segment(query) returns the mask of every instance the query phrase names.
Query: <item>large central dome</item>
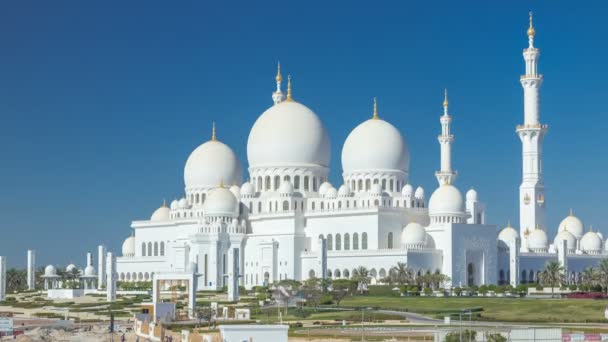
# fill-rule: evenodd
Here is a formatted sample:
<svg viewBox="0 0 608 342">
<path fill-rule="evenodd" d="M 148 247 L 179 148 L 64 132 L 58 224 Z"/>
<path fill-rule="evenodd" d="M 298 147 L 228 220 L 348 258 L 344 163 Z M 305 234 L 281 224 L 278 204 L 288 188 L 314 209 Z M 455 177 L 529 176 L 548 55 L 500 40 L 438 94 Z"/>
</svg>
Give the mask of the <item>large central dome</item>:
<svg viewBox="0 0 608 342">
<path fill-rule="evenodd" d="M 330 144 L 328 135 L 324 126 L 316 114 L 305 106 L 297 102 L 288 100 L 279 103 L 266 110 L 256 121 L 250 132 L 247 149 L 249 167 L 303 166 L 317 166 L 328 167 L 330 160 Z"/>
</svg>

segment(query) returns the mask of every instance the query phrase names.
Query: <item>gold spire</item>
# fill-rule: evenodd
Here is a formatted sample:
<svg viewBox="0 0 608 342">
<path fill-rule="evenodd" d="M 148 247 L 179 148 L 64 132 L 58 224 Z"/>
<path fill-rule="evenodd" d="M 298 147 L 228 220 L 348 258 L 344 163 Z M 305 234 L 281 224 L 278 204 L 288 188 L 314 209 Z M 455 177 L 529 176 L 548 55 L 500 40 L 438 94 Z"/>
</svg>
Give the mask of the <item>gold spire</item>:
<svg viewBox="0 0 608 342">
<path fill-rule="evenodd" d="M 166 202 L 167 201 L 163 198 L 162 208 L 163 207 L 167 207 Z"/>
<path fill-rule="evenodd" d="M 223 178 L 222 178 L 219 185 L 219 188 L 224 188 L 225 187 L 224 184 Z"/>
<path fill-rule="evenodd" d="M 533 26 L 533 14 L 531 10 L 529 13 L 529 22 L 530 22 L 528 31 L 527 32 L 528 36 L 530 37 L 534 37 L 535 35 L 535 30 Z"/>
<path fill-rule="evenodd" d="M 446 108 L 448 107 L 448 98 L 447 87 L 444 91 L 444 96 L 443 107 Z"/>
<path fill-rule="evenodd" d="M 593 232 L 593 228 L 591 224 L 589 227 L 589 232 Z"/>
<path fill-rule="evenodd" d="M 573 213 L 573 209 L 571 208 L 570 207 L 569 216 L 574 216 Z"/>
<path fill-rule="evenodd" d="M 511 228 L 511 223 L 509 219 L 508 221 L 507 228 Z"/>
<path fill-rule="evenodd" d="M 288 75 L 288 79 L 287 92 L 286 101 L 293 101 L 292 95 L 291 82 L 291 77 L 292 76 Z"/>
<path fill-rule="evenodd" d="M 379 118 L 378 114 L 377 99 L 378 98 L 374 97 L 373 114 L 372 119 L 377 119 Z"/>
<path fill-rule="evenodd" d="M 212 125 L 212 135 L 211 140 L 213 141 L 217 141 L 216 133 L 216 129 L 215 122 L 213 122 Z"/>
<path fill-rule="evenodd" d="M 280 70 L 280 62 L 278 62 L 277 68 L 276 81 L 277 82 L 281 82 L 282 80 L 282 76 Z"/>
</svg>

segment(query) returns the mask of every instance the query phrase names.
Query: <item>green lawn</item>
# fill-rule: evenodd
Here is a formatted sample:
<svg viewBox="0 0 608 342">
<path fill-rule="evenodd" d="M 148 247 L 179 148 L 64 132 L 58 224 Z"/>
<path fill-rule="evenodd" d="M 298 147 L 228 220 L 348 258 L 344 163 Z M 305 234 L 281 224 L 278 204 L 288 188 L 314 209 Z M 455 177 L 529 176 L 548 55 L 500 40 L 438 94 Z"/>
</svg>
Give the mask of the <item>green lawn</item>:
<svg viewBox="0 0 608 342">
<path fill-rule="evenodd" d="M 304 318 L 295 316 L 291 314 L 285 315 L 283 313 L 283 320 L 288 321 L 316 321 L 327 320 L 332 321 L 339 320 L 343 320 L 359 322 L 362 318 L 365 322 L 385 320 L 400 320 L 405 321 L 405 318 L 397 315 L 378 313 L 371 313 L 367 312 L 362 316 L 361 311 L 349 311 L 312 312 L 309 316 Z M 252 319 L 258 319 L 264 322 L 273 322 L 278 320 L 278 316 L 276 310 L 270 310 L 267 312 L 252 315 Z"/>
<path fill-rule="evenodd" d="M 530 322 L 605 322 L 604 313 L 608 301 L 585 299 L 537 299 L 515 298 L 478 298 L 470 297 L 452 298 L 404 297 L 358 296 L 344 298 L 340 306 L 357 306 L 393 308 L 424 314 L 438 318 L 463 309 L 481 309 L 479 319 L 493 321 Z"/>
</svg>

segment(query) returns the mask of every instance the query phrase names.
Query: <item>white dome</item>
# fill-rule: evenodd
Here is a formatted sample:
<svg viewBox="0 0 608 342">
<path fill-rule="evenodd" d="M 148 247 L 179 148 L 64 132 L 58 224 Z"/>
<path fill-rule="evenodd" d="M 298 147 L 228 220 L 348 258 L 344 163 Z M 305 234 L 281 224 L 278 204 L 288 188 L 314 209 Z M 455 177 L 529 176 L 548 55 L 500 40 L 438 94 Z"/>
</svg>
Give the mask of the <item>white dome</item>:
<svg viewBox="0 0 608 342">
<path fill-rule="evenodd" d="M 601 240 L 604 240 L 603 234 L 602 233 L 598 231 L 597 233 L 596 233 Z"/>
<path fill-rule="evenodd" d="M 476 190 L 474 189 L 470 189 L 466 194 L 466 200 L 469 201 L 477 201 L 478 199 L 478 195 Z"/>
<path fill-rule="evenodd" d="M 206 199 L 204 203 L 203 208 L 205 215 L 210 215 L 233 216 L 236 214 L 238 206 L 238 202 L 236 198 L 233 193 L 229 190 L 223 187 L 218 187 L 210 192 Z"/>
<path fill-rule="evenodd" d="M 178 208 L 181 209 L 187 209 L 189 206 L 188 201 L 184 198 L 183 198 L 178 201 Z"/>
<path fill-rule="evenodd" d="M 425 193 L 423 188 L 419 186 L 416 190 L 414 196 L 417 199 L 424 199 L 425 197 Z"/>
<path fill-rule="evenodd" d="M 207 189 L 216 187 L 222 182 L 226 185 L 240 185 L 242 177 L 242 170 L 240 164 L 236 155 L 232 149 L 224 143 L 215 140 L 211 140 L 199 146 L 192 152 L 187 161 L 184 170 L 184 179 L 186 190 L 195 189 Z"/>
<path fill-rule="evenodd" d="M 571 212 L 568 216 L 561 221 L 559 225 L 558 231 L 566 230 L 571 233 L 575 236 L 575 238 L 579 239 L 583 236 L 584 232 L 584 227 L 582 221 L 575 216 Z"/>
<path fill-rule="evenodd" d="M 324 196 L 326 198 L 335 198 L 338 196 L 338 192 L 337 191 L 333 186 L 325 191 Z"/>
<path fill-rule="evenodd" d="M 338 196 L 341 197 L 346 197 L 350 196 L 351 191 L 349 186 L 347 184 L 343 184 L 338 190 Z"/>
<path fill-rule="evenodd" d="M 85 267 L 84 271 L 84 275 L 87 276 L 96 276 L 95 269 L 92 265 L 89 265 Z"/>
<path fill-rule="evenodd" d="M 380 184 L 372 184 L 370 189 L 369 193 L 374 196 L 381 196 L 383 192 L 382 188 Z"/>
<path fill-rule="evenodd" d="M 178 209 L 179 205 L 177 200 L 173 200 L 170 205 L 170 209 L 173 210 L 174 210 Z"/>
<path fill-rule="evenodd" d="M 154 211 L 154 212 L 151 216 L 150 221 L 166 221 L 170 219 L 170 210 L 163 202 L 163 205 Z"/>
<path fill-rule="evenodd" d="M 282 181 L 279 188 L 279 193 L 283 195 L 292 195 L 294 191 L 294 188 L 291 182 L 286 180 L 284 181 Z"/>
<path fill-rule="evenodd" d="M 450 184 L 445 184 L 438 187 L 432 194 L 428 204 L 429 214 L 464 214 L 465 208 L 463 198 L 459 190 L 454 186 Z"/>
<path fill-rule="evenodd" d="M 548 239 L 547 235 L 545 231 L 541 229 L 535 229 L 528 235 L 528 248 L 534 251 L 539 252 L 546 252 L 548 245 Z"/>
<path fill-rule="evenodd" d="M 519 237 L 519 233 L 509 224 L 508 226 L 504 228 L 500 231 L 498 236 L 498 240 L 502 241 L 508 248 L 511 242 Z"/>
<path fill-rule="evenodd" d="M 74 271 L 72 270 L 77 270 L 77 269 L 76 265 L 72 264 L 69 264 L 66 268 L 66 270 L 65 271 L 69 273 L 72 272 Z"/>
<path fill-rule="evenodd" d="M 135 237 L 133 236 L 129 236 L 129 237 L 125 239 L 122 245 L 122 256 L 129 257 L 131 257 L 135 255 Z"/>
<path fill-rule="evenodd" d="M 599 252 L 601 249 L 602 241 L 596 233 L 592 231 L 588 231 L 590 232 L 585 233 L 581 239 L 580 245 L 582 250 L 585 252 Z"/>
<path fill-rule="evenodd" d="M 241 196 L 240 189 L 240 187 L 236 185 L 234 185 L 229 188 L 229 189 L 238 200 Z"/>
<path fill-rule="evenodd" d="M 427 235 L 424 227 L 418 223 L 414 222 L 411 222 L 403 228 L 401 235 L 401 243 L 404 247 L 408 248 L 419 247 L 424 247 L 426 244 L 426 237 Z"/>
<path fill-rule="evenodd" d="M 324 195 L 327 190 L 334 187 L 333 186 L 331 183 L 330 183 L 326 181 L 321 184 L 318 191 L 320 195 Z"/>
<path fill-rule="evenodd" d="M 405 196 L 412 196 L 413 194 L 413 187 L 409 183 L 405 185 L 404 185 L 402 189 L 402 195 Z"/>
<path fill-rule="evenodd" d="M 560 248 L 561 246 L 561 241 L 566 240 L 567 242 L 567 250 L 570 251 L 576 249 L 576 239 L 574 235 L 566 230 L 561 230 L 563 231 L 559 231 L 554 240 L 554 244 L 556 248 Z"/>
<path fill-rule="evenodd" d="M 249 182 L 245 182 L 241 187 L 241 195 L 245 197 L 253 196 L 255 194 L 255 190 L 253 185 Z"/>
<path fill-rule="evenodd" d="M 45 268 L 44 275 L 47 276 L 55 276 L 57 275 L 56 270 L 56 268 L 52 265 L 47 265 Z"/>
<path fill-rule="evenodd" d="M 330 141 L 325 128 L 318 116 L 306 106 L 294 101 L 284 101 L 271 107 L 262 114 L 253 125 L 248 138 L 247 151 L 249 167 L 300 166 L 329 166 L 330 158 Z"/>
<path fill-rule="evenodd" d="M 348 136 L 344 144 L 342 151 L 342 166 L 345 173 L 374 170 L 393 171 L 397 170 L 407 173 L 409 168 L 409 154 L 407 144 L 399 131 L 391 124 L 381 119 L 369 119 L 356 127 Z"/>
</svg>

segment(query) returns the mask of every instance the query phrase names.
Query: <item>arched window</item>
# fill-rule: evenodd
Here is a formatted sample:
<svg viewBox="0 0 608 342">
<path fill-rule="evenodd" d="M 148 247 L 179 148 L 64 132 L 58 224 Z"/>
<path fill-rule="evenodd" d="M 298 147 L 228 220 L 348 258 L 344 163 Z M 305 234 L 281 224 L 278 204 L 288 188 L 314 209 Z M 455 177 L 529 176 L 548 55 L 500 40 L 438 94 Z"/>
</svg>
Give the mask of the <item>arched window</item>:
<svg viewBox="0 0 608 342">
<path fill-rule="evenodd" d="M 315 202 L 313 201 L 311 205 L 313 211 L 314 209 L 315 211 Z"/>
<path fill-rule="evenodd" d="M 353 236 L 352 240 L 353 250 L 358 250 L 359 248 L 359 243 L 358 239 L 359 239 L 358 233 L 354 233 Z"/>
<path fill-rule="evenodd" d="M 300 184 L 300 176 L 296 175 L 295 177 L 294 175 L 294 189 L 299 190 Z"/>
<path fill-rule="evenodd" d="M 199 203 L 199 194 L 196 194 L 195 197 L 195 203 Z"/>
<path fill-rule="evenodd" d="M 324 208 L 324 202 L 322 202 L 320 203 L 321 207 L 320 209 L 323 210 Z"/>
<path fill-rule="evenodd" d="M 262 203 L 260 202 L 258 202 L 258 210 L 257 208 L 258 212 L 259 214 L 262 210 Z"/>
<path fill-rule="evenodd" d="M 339 201 L 338 204 L 338 209 L 341 209 L 342 207 L 342 201 Z"/>
<path fill-rule="evenodd" d="M 367 179 L 365 182 L 365 190 L 368 191 L 369 191 L 371 187 L 371 183 L 370 179 Z"/>
<path fill-rule="evenodd" d="M 270 176 L 266 176 L 265 179 L 265 190 L 270 190 L 271 182 Z"/>
<path fill-rule="evenodd" d="M 303 181 L 304 190 L 307 191 L 309 190 L 309 176 L 304 176 Z"/>
<path fill-rule="evenodd" d="M 336 250 L 341 250 L 341 236 L 340 234 L 336 234 L 335 249 Z"/>
<path fill-rule="evenodd" d="M 288 211 L 289 209 L 289 202 L 287 201 L 283 201 L 283 211 Z"/>
<path fill-rule="evenodd" d="M 277 190 L 279 188 L 280 184 L 280 175 L 279 177 L 278 175 L 274 177 L 274 190 Z"/>
<path fill-rule="evenodd" d="M 341 277 L 341 273 L 339 269 L 336 269 L 334 272 L 334 276 L 335 278 L 339 278 Z"/>
<path fill-rule="evenodd" d="M 158 242 L 155 242 L 154 245 L 154 256 L 158 256 L 159 249 Z"/>
<path fill-rule="evenodd" d="M 350 235 L 347 233 L 345 233 L 344 236 L 344 250 L 350 250 Z"/>
<path fill-rule="evenodd" d="M 342 275 L 343 273 L 343 277 L 348 279 L 350 277 L 350 273 L 349 273 L 348 269 L 344 269 Z"/>
<path fill-rule="evenodd" d="M 317 178 L 315 177 L 312 178 L 313 182 L 313 191 L 317 191 Z"/>
<path fill-rule="evenodd" d="M 327 250 L 333 250 L 333 239 L 332 234 L 328 234 L 327 237 Z"/>
<path fill-rule="evenodd" d="M 363 190 L 363 182 L 360 178 L 360 180 L 358 180 L 358 184 L 357 189 L 359 191 Z"/>
<path fill-rule="evenodd" d="M 284 181 L 287 182 L 291 181 L 291 179 L 289 175 L 285 175 L 283 178 Z"/>
<path fill-rule="evenodd" d="M 374 206 L 377 207 L 379 206 L 379 200 L 377 199 L 375 200 L 374 201 Z"/>
<path fill-rule="evenodd" d="M 152 243 L 150 242 L 148 242 L 147 249 L 148 256 L 152 256 L 153 254 Z"/>
<path fill-rule="evenodd" d="M 385 191 L 386 191 L 386 179 L 383 179 L 382 182 L 382 190 Z"/>
<path fill-rule="evenodd" d="M 144 242 L 142 242 L 141 247 L 141 254 L 142 256 L 146 256 L 146 243 Z"/>
<path fill-rule="evenodd" d="M 389 232 L 388 237 L 388 249 L 392 249 L 393 247 L 393 233 L 391 232 Z"/>
<path fill-rule="evenodd" d="M 362 240 L 361 244 L 362 248 L 360 249 L 365 250 L 367 250 L 367 233 L 365 232 L 363 233 L 362 234 Z"/>
<path fill-rule="evenodd" d="M 249 212 L 250 214 L 254 211 L 253 210 L 252 202 L 249 202 Z"/>
<path fill-rule="evenodd" d="M 315 274 L 314 270 L 311 269 L 309 272 L 309 278 L 315 278 Z"/>
<path fill-rule="evenodd" d="M 521 283 L 523 284 L 527 283 L 527 272 L 524 270 L 522 270 L 521 273 Z"/>
<path fill-rule="evenodd" d="M 391 179 L 389 185 L 390 183 L 390 191 L 394 192 L 395 191 L 397 190 L 395 189 L 394 188 L 394 180 Z"/>
<path fill-rule="evenodd" d="M 165 255 L 165 245 L 164 241 L 161 241 L 160 246 L 160 255 L 163 256 Z"/>
</svg>

